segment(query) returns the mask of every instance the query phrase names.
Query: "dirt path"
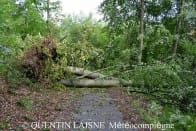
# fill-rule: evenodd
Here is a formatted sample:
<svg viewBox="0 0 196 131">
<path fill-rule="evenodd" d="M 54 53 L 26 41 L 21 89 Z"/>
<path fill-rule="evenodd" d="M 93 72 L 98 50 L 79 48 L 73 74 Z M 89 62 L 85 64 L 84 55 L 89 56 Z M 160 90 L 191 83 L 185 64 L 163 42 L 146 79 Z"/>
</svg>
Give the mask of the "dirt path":
<svg viewBox="0 0 196 131">
<path fill-rule="evenodd" d="M 115 129 L 118 123 L 130 122 L 134 124 L 135 123 L 140 123 L 142 122 L 136 108 L 134 108 L 131 104 L 135 100 L 144 102 L 142 105 L 142 109 L 146 105 L 144 100 L 132 95 L 130 96 L 120 88 L 115 88 L 105 89 L 95 88 L 91 89 L 87 88 L 67 88 L 64 90 L 59 91 L 51 89 L 40 88 L 36 89 L 24 86 L 16 87 L 18 88 L 9 87 L 7 83 L 2 79 L 0 79 L 0 130 L 19 130 L 32 131 L 32 122 L 72 122 L 76 122 L 77 127 L 73 130 L 80 131 L 89 131 L 85 128 L 79 128 L 82 127 L 88 127 L 92 125 L 92 128 L 88 129 L 91 131 L 126 131 L 125 128 L 121 128 Z M 74 129 L 66 128 L 52 128 L 47 125 L 48 129 L 51 131 L 61 130 L 64 131 L 71 131 Z M 39 130 L 41 130 L 45 127 L 35 127 Z M 113 128 L 112 129 L 110 123 L 112 123 Z M 132 129 L 127 129 L 128 131 L 132 131 Z M 96 127 L 98 124 L 98 128 Z"/>
<path fill-rule="evenodd" d="M 111 98 L 109 94 L 105 92 L 91 92 L 83 90 L 82 93 L 83 96 L 80 98 L 78 112 L 75 117 L 78 126 L 80 126 L 82 122 L 83 126 L 86 126 L 91 127 L 87 130 L 92 131 L 126 131 L 126 129 L 122 128 L 117 128 L 116 126 L 119 122 L 121 123 L 125 122 L 123 120 L 123 115 L 119 110 L 117 105 L 116 104 L 116 100 L 112 98 Z M 132 129 L 127 129 L 127 131 L 132 131 Z M 90 124 L 85 122 L 94 122 Z M 96 124 L 98 124 L 98 127 L 96 127 Z M 103 124 L 101 125 L 100 123 L 102 122 Z"/>
</svg>

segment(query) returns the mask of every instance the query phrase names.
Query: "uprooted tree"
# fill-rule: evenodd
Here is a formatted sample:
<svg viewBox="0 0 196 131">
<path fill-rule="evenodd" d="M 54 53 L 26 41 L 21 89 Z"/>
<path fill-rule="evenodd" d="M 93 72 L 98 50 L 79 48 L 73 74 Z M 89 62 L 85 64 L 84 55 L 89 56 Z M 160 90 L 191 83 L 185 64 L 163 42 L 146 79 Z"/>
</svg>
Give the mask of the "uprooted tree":
<svg viewBox="0 0 196 131">
<path fill-rule="evenodd" d="M 21 67 L 24 75 L 29 78 L 37 81 L 41 81 L 44 79 L 48 79 L 52 83 L 57 82 L 62 84 L 66 86 L 85 87 L 108 87 L 127 86 L 131 85 L 131 81 L 127 81 L 122 79 L 115 78 L 113 77 L 107 78 L 107 76 L 102 74 L 97 71 L 90 71 L 84 68 L 76 67 L 78 61 L 80 65 L 85 65 L 80 63 L 83 63 L 87 61 L 90 62 L 98 63 L 99 56 L 102 52 L 87 43 L 85 46 L 86 50 L 82 50 L 81 47 L 82 44 L 78 44 L 76 48 L 72 46 L 64 44 L 58 44 L 52 37 L 48 35 L 48 36 L 44 38 L 42 43 L 37 43 L 30 47 L 24 54 L 21 58 L 22 63 Z"/>
<path fill-rule="evenodd" d="M 57 54 L 56 50 L 56 46 L 51 36 L 47 36 L 43 41 L 41 44 L 37 43 L 26 51 L 21 59 L 22 61 L 22 65 L 21 65 L 23 70 L 23 74 L 28 77 L 31 78 L 33 78 L 37 80 L 42 78 L 45 72 L 46 62 L 47 59 L 50 58 L 53 60 L 56 60 Z"/>
</svg>

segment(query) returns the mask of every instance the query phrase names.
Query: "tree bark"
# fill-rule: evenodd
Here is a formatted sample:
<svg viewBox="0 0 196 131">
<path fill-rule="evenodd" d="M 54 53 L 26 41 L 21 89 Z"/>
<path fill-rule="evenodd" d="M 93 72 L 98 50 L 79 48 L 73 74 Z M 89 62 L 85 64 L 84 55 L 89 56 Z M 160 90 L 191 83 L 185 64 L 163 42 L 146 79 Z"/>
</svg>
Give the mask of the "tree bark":
<svg viewBox="0 0 196 131">
<path fill-rule="evenodd" d="M 144 14 L 144 0 L 141 0 L 141 5 L 140 20 L 140 32 L 139 37 L 140 41 L 139 46 L 138 61 L 138 64 L 141 64 L 142 62 L 142 55 L 143 43 L 144 29 L 144 20 L 143 22 Z"/>
<path fill-rule="evenodd" d="M 178 13 L 177 18 L 177 22 L 175 32 L 175 37 L 173 43 L 172 52 L 172 56 L 175 56 L 176 54 L 178 45 L 180 40 L 180 36 L 181 22 L 182 19 L 181 16 L 180 16 L 183 10 L 182 9 L 183 4 L 183 0 L 179 0 L 178 2 L 177 0 Z"/>
<path fill-rule="evenodd" d="M 46 22 L 48 31 L 51 32 L 50 29 L 50 24 L 49 26 L 50 22 L 50 0 L 45 1 L 47 2 L 46 5 L 47 6 L 46 9 L 47 17 L 47 21 Z"/>
<path fill-rule="evenodd" d="M 122 85 L 125 86 L 127 86 L 131 85 L 131 80 L 130 82 L 126 82 L 126 83 L 116 79 L 117 80 L 94 80 L 90 79 L 92 80 L 86 79 L 78 79 L 66 80 L 62 79 L 61 82 L 63 84 L 66 86 L 70 86 L 81 87 L 118 87 Z"/>
<path fill-rule="evenodd" d="M 70 73 L 81 76 L 92 79 L 95 79 L 105 77 L 105 75 L 98 73 L 87 70 L 83 69 L 85 68 L 81 68 L 69 66 L 67 68 Z"/>
<path fill-rule="evenodd" d="M 84 87 L 113 87 L 126 86 L 130 86 L 132 83 L 132 81 L 130 80 L 119 79 L 114 77 L 110 77 L 110 80 L 103 80 L 103 78 L 107 77 L 107 76 L 100 73 L 97 73 L 97 71 L 93 71 L 85 70 L 84 68 L 80 68 L 76 67 L 68 66 L 67 69 L 71 74 L 79 75 L 80 76 L 74 79 L 70 79 L 68 80 L 62 79 L 61 82 L 62 83 L 66 86 Z M 89 79 L 84 79 L 87 78 Z"/>
</svg>

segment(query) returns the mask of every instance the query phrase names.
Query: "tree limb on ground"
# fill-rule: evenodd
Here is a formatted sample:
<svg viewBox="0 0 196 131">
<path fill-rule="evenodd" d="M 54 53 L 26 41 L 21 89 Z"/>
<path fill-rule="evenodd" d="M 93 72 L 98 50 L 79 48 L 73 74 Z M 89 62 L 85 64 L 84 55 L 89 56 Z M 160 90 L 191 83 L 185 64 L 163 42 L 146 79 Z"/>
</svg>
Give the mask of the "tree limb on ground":
<svg viewBox="0 0 196 131">
<path fill-rule="evenodd" d="M 62 78 L 61 83 L 65 85 L 65 86 L 69 86 L 82 87 L 118 87 L 122 85 L 124 86 L 128 86 L 131 85 L 131 81 L 129 82 L 127 82 L 125 83 L 120 80 L 100 80 L 84 79 L 77 79 L 63 80 Z"/>
<path fill-rule="evenodd" d="M 77 79 L 85 78 L 85 77 L 94 73 L 95 73 L 106 70 L 113 67 L 115 67 L 122 66 L 123 65 L 121 65 L 113 65 L 115 66 L 111 66 L 100 69 L 90 72 L 89 74 L 85 74 L 81 76 L 77 77 Z M 123 67 L 128 67 L 130 65 L 124 65 L 123 66 Z M 106 77 L 106 76 L 105 75 L 105 77 Z"/>
<path fill-rule="evenodd" d="M 99 73 L 94 72 L 94 73 L 91 71 L 83 69 L 85 68 L 81 68 L 69 66 L 68 65 L 67 70 L 71 73 L 77 75 L 86 77 L 87 78 L 93 79 L 100 78 L 104 77 L 104 75 Z"/>
<path fill-rule="evenodd" d="M 62 83 L 66 86 L 84 87 L 113 87 L 126 86 L 130 86 L 132 83 L 133 82 L 129 80 L 129 81 L 112 77 L 111 78 L 110 80 L 101 80 L 101 79 L 106 77 L 106 76 L 100 73 L 97 73 L 97 71 L 92 71 L 86 70 L 83 68 L 81 68 L 69 66 L 68 65 L 67 70 L 72 74 L 78 75 L 81 76 L 75 79 L 70 79 L 68 80 L 62 79 L 61 82 Z M 84 79 L 84 78 L 88 78 L 89 79 Z"/>
</svg>

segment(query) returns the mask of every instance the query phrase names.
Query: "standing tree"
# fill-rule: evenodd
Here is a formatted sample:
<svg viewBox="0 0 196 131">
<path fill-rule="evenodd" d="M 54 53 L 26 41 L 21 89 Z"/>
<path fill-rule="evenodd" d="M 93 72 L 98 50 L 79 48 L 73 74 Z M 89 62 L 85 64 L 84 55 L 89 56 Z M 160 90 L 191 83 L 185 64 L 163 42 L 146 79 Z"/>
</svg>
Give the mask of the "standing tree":
<svg viewBox="0 0 196 131">
<path fill-rule="evenodd" d="M 61 13 L 59 12 L 61 9 L 61 4 L 60 6 L 61 2 L 58 0 L 53 1 L 49 0 L 25 0 L 25 2 L 23 3 L 29 2 L 33 5 L 31 6 L 34 6 L 37 11 L 43 16 L 46 21 L 47 31 L 51 33 L 51 25 L 52 21 L 58 22 L 54 20 L 56 20 L 57 19 L 53 17 L 55 17 Z"/>
<path fill-rule="evenodd" d="M 141 61 L 142 57 L 142 52 L 143 38 L 141 34 L 141 30 L 143 32 L 143 18 L 141 18 L 141 16 L 143 17 L 144 15 L 144 9 L 140 14 L 140 7 L 143 6 L 144 8 L 144 0 L 142 5 L 140 2 L 141 1 L 136 0 L 132 1 L 128 0 L 104 0 L 100 7 L 101 12 L 104 14 L 104 20 L 108 22 L 108 25 L 111 36 L 115 38 L 115 37 L 118 38 L 117 36 L 123 36 L 123 34 L 126 38 L 126 43 L 130 46 L 129 49 L 134 48 L 135 50 L 136 44 L 137 46 L 139 41 L 139 47 L 137 50 L 138 54 L 137 55 L 138 62 Z M 136 55 L 132 56 L 131 54 L 130 59 L 130 64 L 133 64 L 131 60 L 131 59 L 135 59 Z M 142 26 L 138 26 L 140 23 Z M 138 37 L 140 41 L 137 40 Z M 142 22 L 140 21 L 141 19 L 142 21 Z M 140 33 L 139 31 L 140 29 Z"/>
<path fill-rule="evenodd" d="M 53 2 L 49 0 L 46 0 L 42 2 L 43 10 L 44 13 L 46 13 L 46 20 L 48 33 L 49 31 L 51 34 L 51 20 L 54 16 L 58 14 L 61 9 L 60 2 L 59 0 L 53 1 Z"/>
<path fill-rule="evenodd" d="M 177 16 L 177 20 L 175 21 L 177 21 L 175 29 L 175 36 L 173 44 L 172 55 L 175 56 L 176 55 L 177 47 L 179 43 L 180 37 L 180 32 L 182 19 L 183 9 L 183 0 L 178 0 L 176 6 L 177 4 L 177 13 L 178 11 Z"/>
<path fill-rule="evenodd" d="M 140 40 L 139 47 L 138 60 L 138 64 L 141 64 L 142 62 L 142 54 L 143 44 L 144 30 L 144 19 L 143 21 L 144 17 L 144 0 L 139 1 L 142 2 L 139 4 L 141 4 L 140 19 L 140 37 L 139 35 Z"/>
<path fill-rule="evenodd" d="M 111 34 L 116 34 L 114 35 L 118 36 L 123 34 L 127 36 L 127 42 L 130 46 L 130 49 L 136 47 L 134 46 L 138 45 L 137 54 L 137 58 L 138 64 L 142 64 L 142 51 L 144 47 L 144 40 L 145 24 L 159 24 L 162 18 L 170 11 L 171 5 L 172 5 L 171 0 L 135 0 L 129 1 L 131 0 L 104 0 L 101 5 L 100 8 L 101 11 L 104 15 L 104 20 L 108 22 L 108 24 Z M 132 56 L 129 57 L 132 58 Z"/>
<path fill-rule="evenodd" d="M 27 35 L 27 34 L 32 35 L 37 35 L 38 33 L 42 33 L 40 34 L 45 35 L 46 33 L 46 25 L 41 13 L 38 9 L 37 5 L 39 4 L 34 2 L 36 1 L 29 0 L 25 0 L 24 2 L 20 1 L 16 3 L 17 9 L 14 16 L 13 17 L 17 23 L 16 26 L 17 32 L 20 33 L 22 38 L 24 39 Z"/>
</svg>

